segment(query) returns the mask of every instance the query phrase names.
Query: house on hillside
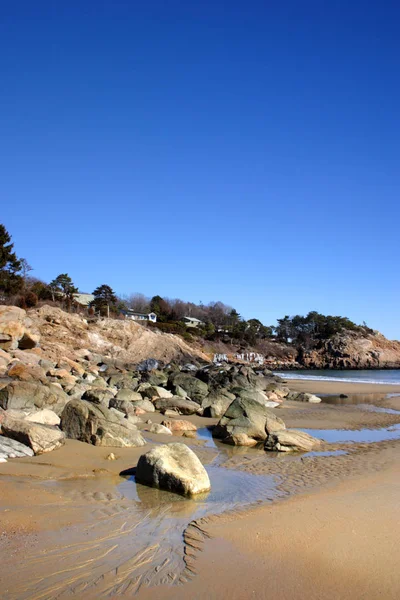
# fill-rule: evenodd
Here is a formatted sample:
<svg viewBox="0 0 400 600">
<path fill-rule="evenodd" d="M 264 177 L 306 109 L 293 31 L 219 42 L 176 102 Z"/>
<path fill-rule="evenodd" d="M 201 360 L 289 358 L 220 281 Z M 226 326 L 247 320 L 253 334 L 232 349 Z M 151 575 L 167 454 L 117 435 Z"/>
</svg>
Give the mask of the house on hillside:
<svg viewBox="0 0 400 600">
<path fill-rule="evenodd" d="M 199 327 L 205 325 L 205 323 L 200 320 L 199 319 L 185 316 L 181 320 L 185 323 L 186 327 L 192 327 L 194 328 Z"/>
<path fill-rule="evenodd" d="M 90 303 L 94 301 L 95 298 L 93 294 L 81 293 L 77 293 L 73 295 L 75 303 L 83 307 L 88 307 Z"/>
<path fill-rule="evenodd" d="M 149 321 L 154 323 L 157 322 L 157 315 L 153 312 L 146 314 L 148 313 L 142 313 L 136 312 L 130 309 L 125 309 L 127 310 L 122 310 L 121 313 L 126 317 L 124 318 L 129 319 L 137 321 Z"/>
</svg>

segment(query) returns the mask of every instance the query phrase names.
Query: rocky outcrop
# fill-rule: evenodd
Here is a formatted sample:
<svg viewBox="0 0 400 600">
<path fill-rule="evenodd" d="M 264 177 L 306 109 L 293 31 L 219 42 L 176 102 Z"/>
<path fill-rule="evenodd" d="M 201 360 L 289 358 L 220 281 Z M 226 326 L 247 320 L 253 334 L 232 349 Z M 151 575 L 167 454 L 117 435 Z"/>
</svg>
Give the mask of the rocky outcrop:
<svg viewBox="0 0 400 600">
<path fill-rule="evenodd" d="M 207 417 L 218 418 L 222 416 L 236 397 L 235 394 L 229 392 L 224 388 L 222 388 L 218 391 L 214 391 L 205 398 L 202 403 L 203 415 Z"/>
<path fill-rule="evenodd" d="M 296 451 L 301 451 L 308 452 L 320 447 L 321 441 L 302 431 L 292 429 L 290 430 L 280 430 L 269 433 L 265 442 L 264 450 L 285 452 Z"/>
<path fill-rule="evenodd" d="M 24 349 L 33 348 L 38 345 L 40 335 L 34 325 L 33 321 L 27 316 L 26 311 L 14 306 L 0 306 L 0 348 L 7 351 L 19 348 Z"/>
<path fill-rule="evenodd" d="M 364 333 L 353 331 L 346 331 L 320 343 L 316 349 L 308 352 L 304 351 L 300 352 L 298 360 L 305 368 L 330 369 L 365 369 L 400 368 L 400 342 L 387 340 L 380 332 Z"/>
<path fill-rule="evenodd" d="M 136 481 L 143 484 L 177 493 L 187 496 L 192 496 L 203 493 L 208 492 L 211 487 L 210 481 L 207 473 L 204 467 L 194 452 L 184 444 L 178 443 L 173 443 L 156 447 L 140 457 L 136 469 Z"/>
<path fill-rule="evenodd" d="M 46 305 L 38 309 L 29 310 L 29 317 L 40 334 L 40 345 L 46 352 L 47 356 L 53 360 L 57 361 L 65 357 L 75 360 L 75 349 L 85 350 L 83 356 L 87 359 L 93 358 L 96 353 L 100 356 L 108 356 L 132 365 L 142 363 L 151 356 L 165 364 L 173 360 L 183 361 L 186 357 L 196 355 L 203 360 L 207 358 L 199 351 L 192 348 L 179 337 L 143 327 L 131 320 L 103 319 L 91 322 L 79 315 L 67 313 L 59 308 Z M 150 370 L 158 367 L 151 366 Z"/>
<path fill-rule="evenodd" d="M 68 401 L 68 397 L 62 389 L 54 384 L 44 385 L 39 383 L 31 382 L 13 381 L 0 390 L 0 407 L 4 409 L 32 409 L 36 407 L 40 409 L 47 407 L 51 408 L 56 414 L 60 415 L 64 407 Z"/>
<path fill-rule="evenodd" d="M 85 400 L 73 400 L 66 405 L 61 416 L 61 428 L 65 433 L 67 437 L 98 446 L 117 447 L 135 447 L 145 445 L 145 441 L 135 425 L 124 419 L 122 413 L 120 417 L 112 411 L 101 404 L 97 405 Z"/>
<path fill-rule="evenodd" d="M 7 437 L 11 438 L 31 448 L 35 454 L 40 454 L 51 451 L 63 445 L 65 441 L 65 434 L 57 428 L 20 419 L 16 419 L 7 416 L 2 423 L 2 434 Z"/>
<path fill-rule="evenodd" d="M 192 400 L 201 404 L 202 400 L 206 397 L 209 391 L 207 384 L 195 377 L 186 373 L 178 373 L 171 378 L 173 385 L 178 386 L 184 390 L 190 398 Z"/>
<path fill-rule="evenodd" d="M 284 422 L 269 409 L 254 399 L 248 399 L 238 398 L 232 402 L 218 424 L 213 431 L 213 436 L 222 440 L 223 442 L 235 445 L 251 445 L 250 439 L 255 443 L 264 442 L 269 432 L 285 428 Z"/>
<path fill-rule="evenodd" d="M 200 410 L 199 404 L 190 400 L 178 396 L 174 396 L 167 399 L 161 399 L 155 400 L 154 405 L 156 409 L 163 413 L 167 410 L 174 410 L 177 414 L 186 415 L 190 415 L 195 414 Z"/>
<path fill-rule="evenodd" d="M 321 398 L 317 396 L 310 393 L 300 392 L 290 392 L 287 397 L 287 400 L 305 402 L 316 404 L 321 402 Z"/>
</svg>

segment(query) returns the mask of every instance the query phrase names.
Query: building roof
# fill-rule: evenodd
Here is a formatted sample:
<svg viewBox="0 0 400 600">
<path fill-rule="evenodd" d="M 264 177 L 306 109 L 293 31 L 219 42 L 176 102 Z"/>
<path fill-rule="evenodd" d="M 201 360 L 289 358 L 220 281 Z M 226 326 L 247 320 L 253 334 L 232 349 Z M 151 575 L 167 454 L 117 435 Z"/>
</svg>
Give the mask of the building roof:
<svg viewBox="0 0 400 600">
<path fill-rule="evenodd" d="M 121 311 L 123 314 L 127 314 L 137 316 L 142 316 L 147 317 L 151 315 L 152 316 L 156 316 L 156 314 L 152 312 L 148 313 L 142 313 L 134 311 L 130 309 L 125 309 Z"/>
<path fill-rule="evenodd" d="M 193 323 L 202 323 L 202 321 L 196 318 L 195 318 L 184 316 L 183 318 Z"/>
<path fill-rule="evenodd" d="M 83 306 L 87 306 L 92 302 L 93 302 L 95 298 L 93 294 L 80 293 L 76 293 L 75 295 L 74 293 L 74 300 L 79 304 Z"/>
</svg>

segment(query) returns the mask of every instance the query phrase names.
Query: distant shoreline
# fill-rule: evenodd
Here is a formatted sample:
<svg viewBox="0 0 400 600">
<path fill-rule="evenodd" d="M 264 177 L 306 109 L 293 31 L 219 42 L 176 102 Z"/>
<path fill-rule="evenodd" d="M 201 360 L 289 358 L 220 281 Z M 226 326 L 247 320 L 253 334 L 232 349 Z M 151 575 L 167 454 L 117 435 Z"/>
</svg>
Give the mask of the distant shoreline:
<svg viewBox="0 0 400 600">
<path fill-rule="evenodd" d="M 322 380 L 312 380 L 303 378 L 301 379 L 288 379 L 289 384 L 291 389 L 297 391 L 302 391 L 317 394 L 337 395 L 342 394 L 383 394 L 400 393 L 400 383 L 385 384 L 379 383 L 352 382 L 339 380 L 332 381 Z"/>
</svg>

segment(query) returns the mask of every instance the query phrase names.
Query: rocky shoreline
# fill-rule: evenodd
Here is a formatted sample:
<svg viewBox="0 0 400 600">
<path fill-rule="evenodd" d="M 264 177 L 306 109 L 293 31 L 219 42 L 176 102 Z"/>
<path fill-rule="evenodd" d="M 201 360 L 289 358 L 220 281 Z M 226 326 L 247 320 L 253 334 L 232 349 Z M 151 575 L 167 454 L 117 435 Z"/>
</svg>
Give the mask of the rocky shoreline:
<svg viewBox="0 0 400 600">
<path fill-rule="evenodd" d="M 339 383 L 290 381 L 290 387 L 266 368 L 239 364 L 213 365 L 198 355 L 187 358 L 186 349 L 164 334 L 152 334 L 139 355 L 131 351 L 143 328 L 123 328 L 124 344 L 111 346 L 108 336 L 115 340 L 117 323 L 103 323 L 103 337 L 75 316 L 45 308 L 37 321 L 12 306 L 0 312 L 0 369 L 0 445 L 2 490 L 0 554 L 7 579 L 0 577 L 5 599 L 12 600 L 37 597 L 131 597 L 134 592 L 140 596 L 177 597 L 170 584 L 183 583 L 189 587 L 199 568 L 199 555 L 214 534 L 217 515 L 238 515 L 258 503 L 265 505 L 314 488 L 384 468 L 398 458 L 398 441 L 393 441 L 393 427 L 399 423 L 399 398 L 386 399 L 387 386 L 368 386 L 375 391 L 373 410 L 358 401 L 360 386 L 351 383 L 355 396 L 343 399 L 344 406 L 320 402 L 319 392 L 336 388 Z M 325 442 L 319 431 L 349 431 L 348 440 L 361 429 L 384 432 L 379 443 Z M 209 596 L 204 578 L 198 580 L 199 597 Z M 16 570 L 14 556 L 23 551 L 23 557 Z M 170 343 L 168 352 L 162 344 Z"/>
<path fill-rule="evenodd" d="M 184 432 L 188 425 L 176 417 L 194 414 L 221 418 L 214 434 L 228 444 L 247 446 L 265 442 L 265 449 L 283 451 L 310 448 L 319 442 L 297 432 L 287 432 L 284 422 L 269 410 L 280 405 L 285 399 L 306 402 L 320 402 L 318 398 L 310 394 L 290 391 L 270 370 L 260 368 L 256 371 L 249 366 L 201 364 L 171 362 L 163 365 L 158 359 L 148 358 L 135 364 L 127 360 L 102 354 L 81 346 L 70 348 L 68 354 L 54 361 L 54 345 L 48 353 L 40 347 L 41 335 L 24 311 L 15 307 L 0 307 L 0 316 L 2 376 L 0 380 L 0 458 L 4 460 L 30 453 L 41 454 L 59 448 L 67 438 L 103 447 L 139 447 L 145 445 L 142 430 L 167 433 Z M 54 314 L 54 310 L 43 314 L 55 330 L 69 315 Z M 149 415 L 157 411 L 169 418 L 156 427 L 151 422 Z M 76 316 L 70 320 L 76 327 Z M 54 331 L 55 339 L 60 336 Z"/>
</svg>

